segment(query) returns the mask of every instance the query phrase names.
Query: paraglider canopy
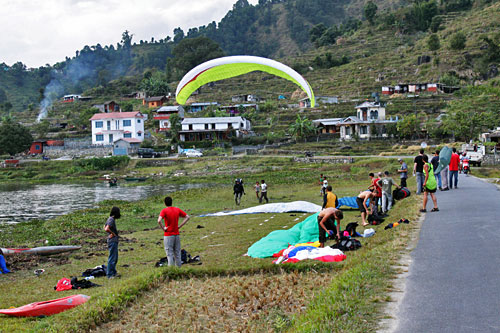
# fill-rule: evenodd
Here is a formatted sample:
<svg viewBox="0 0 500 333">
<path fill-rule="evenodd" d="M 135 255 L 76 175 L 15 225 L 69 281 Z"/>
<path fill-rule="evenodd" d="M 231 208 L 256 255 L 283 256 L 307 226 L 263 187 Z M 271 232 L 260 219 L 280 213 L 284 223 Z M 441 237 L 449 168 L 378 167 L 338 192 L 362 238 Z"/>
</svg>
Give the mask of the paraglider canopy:
<svg viewBox="0 0 500 333">
<path fill-rule="evenodd" d="M 255 71 L 263 71 L 289 80 L 300 86 L 303 91 L 306 92 L 311 102 L 311 107 L 314 107 L 315 103 L 314 94 L 309 84 L 301 75 L 291 68 L 279 62 L 265 58 L 253 56 L 230 56 L 215 59 L 208 61 L 197 66 L 188 72 L 181 80 L 176 91 L 176 101 L 180 104 L 185 104 L 190 95 L 200 87 L 210 82 L 221 80 L 241 75 Z"/>
<path fill-rule="evenodd" d="M 434 171 L 434 173 L 438 173 L 449 165 L 451 158 L 452 153 L 452 149 L 447 146 L 445 146 L 440 150 L 439 159 L 439 163 L 438 167 Z"/>
</svg>

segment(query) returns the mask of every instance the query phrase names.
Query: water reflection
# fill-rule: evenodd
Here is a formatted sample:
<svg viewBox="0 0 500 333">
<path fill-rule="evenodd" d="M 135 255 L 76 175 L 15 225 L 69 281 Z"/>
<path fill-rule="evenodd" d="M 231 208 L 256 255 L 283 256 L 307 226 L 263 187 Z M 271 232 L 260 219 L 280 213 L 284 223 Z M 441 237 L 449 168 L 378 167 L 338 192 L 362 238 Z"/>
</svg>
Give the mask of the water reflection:
<svg viewBox="0 0 500 333">
<path fill-rule="evenodd" d="M 57 184 L 43 185 L 21 184 L 0 184 L 0 224 L 5 223 L 15 223 L 37 219 L 48 219 L 63 215 L 76 210 L 95 207 L 97 203 L 106 200 L 122 200 L 133 201 L 140 200 L 153 195 L 163 195 L 170 192 L 192 188 L 206 187 L 208 184 L 158 185 L 149 185 L 129 187 L 118 186 L 116 187 L 110 187 L 105 183 L 97 183 L 95 184 Z"/>
</svg>

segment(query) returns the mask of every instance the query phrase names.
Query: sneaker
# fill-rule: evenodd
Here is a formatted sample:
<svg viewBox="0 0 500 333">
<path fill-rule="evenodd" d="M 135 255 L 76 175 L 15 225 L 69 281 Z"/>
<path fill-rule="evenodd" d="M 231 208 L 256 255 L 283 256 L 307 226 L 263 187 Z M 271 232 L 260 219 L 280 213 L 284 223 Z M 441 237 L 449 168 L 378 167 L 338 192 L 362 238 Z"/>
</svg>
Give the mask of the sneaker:
<svg viewBox="0 0 500 333">
<path fill-rule="evenodd" d="M 438 212 L 439 210 L 439 208 L 434 208 L 430 211 L 433 212 Z"/>
<path fill-rule="evenodd" d="M 447 191 L 451 190 L 447 187 L 442 190 L 443 191 Z"/>
<path fill-rule="evenodd" d="M 426 209 L 420 209 L 420 212 L 424 213 L 427 212 Z"/>
</svg>

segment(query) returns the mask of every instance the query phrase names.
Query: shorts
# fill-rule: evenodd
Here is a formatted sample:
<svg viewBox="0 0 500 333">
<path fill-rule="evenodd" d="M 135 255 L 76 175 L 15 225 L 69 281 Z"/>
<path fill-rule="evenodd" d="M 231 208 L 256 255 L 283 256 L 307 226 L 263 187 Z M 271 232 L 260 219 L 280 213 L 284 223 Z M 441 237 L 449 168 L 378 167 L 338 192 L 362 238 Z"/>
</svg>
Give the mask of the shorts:
<svg viewBox="0 0 500 333">
<path fill-rule="evenodd" d="M 327 233 L 319 224 L 323 218 L 318 216 L 319 239 L 320 244 L 321 243 L 325 243 L 328 237 Z M 331 218 L 329 218 L 325 223 L 325 227 L 329 230 L 335 231 L 334 232 L 334 236 L 335 240 L 337 237 L 335 221 Z"/>
<path fill-rule="evenodd" d="M 424 187 L 424 191 L 430 193 L 435 193 L 437 191 L 437 187 L 433 189 L 432 190 L 427 188 L 428 187 Z"/>
<path fill-rule="evenodd" d="M 357 197 L 356 200 L 357 205 L 358 203 L 358 207 L 361 213 L 367 213 L 367 212 L 363 204 L 364 200 L 364 199 Z"/>
</svg>

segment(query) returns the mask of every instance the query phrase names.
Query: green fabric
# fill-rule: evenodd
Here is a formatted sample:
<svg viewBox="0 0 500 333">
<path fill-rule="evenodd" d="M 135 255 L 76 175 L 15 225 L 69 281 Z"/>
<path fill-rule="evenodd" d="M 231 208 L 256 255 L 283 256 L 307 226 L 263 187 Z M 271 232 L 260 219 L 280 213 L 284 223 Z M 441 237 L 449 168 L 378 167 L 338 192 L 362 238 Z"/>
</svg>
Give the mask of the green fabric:
<svg viewBox="0 0 500 333">
<path fill-rule="evenodd" d="M 294 245 L 300 243 L 319 241 L 319 230 L 317 218 L 319 212 L 310 216 L 290 229 L 273 231 L 266 236 L 255 243 L 249 248 L 247 253 L 250 257 L 257 258 L 262 258 L 269 257 L 290 245 Z"/>
<path fill-rule="evenodd" d="M 184 86 L 176 97 L 176 101 L 180 104 L 184 105 L 191 94 L 200 87 L 208 83 L 215 81 L 226 79 L 256 71 L 263 71 L 283 78 L 291 81 L 300 86 L 301 86 L 293 77 L 275 68 L 264 65 L 252 63 L 232 63 L 230 64 L 220 65 L 208 69 L 201 73 L 191 81 Z M 315 101 L 314 94 L 311 89 L 312 96 L 311 97 L 311 107 L 314 107 Z"/>
<path fill-rule="evenodd" d="M 428 167 L 428 171 L 429 175 L 426 184 L 426 188 L 430 190 L 433 190 L 437 188 L 437 183 L 434 175 L 432 163 L 427 163 Z"/>
</svg>

